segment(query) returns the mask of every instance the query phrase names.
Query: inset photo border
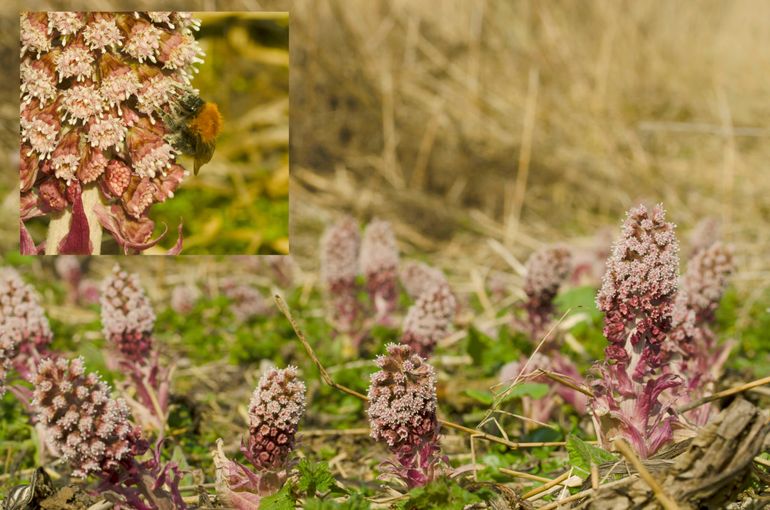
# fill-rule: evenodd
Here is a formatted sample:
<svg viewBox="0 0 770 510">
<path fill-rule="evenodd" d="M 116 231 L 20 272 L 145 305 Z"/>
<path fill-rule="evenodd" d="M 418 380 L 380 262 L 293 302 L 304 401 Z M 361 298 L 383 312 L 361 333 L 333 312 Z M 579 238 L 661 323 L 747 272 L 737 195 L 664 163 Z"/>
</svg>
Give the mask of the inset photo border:
<svg viewBox="0 0 770 510">
<path fill-rule="evenodd" d="M 22 254 L 217 254 L 234 255 L 288 254 L 289 248 L 289 12 L 160 12 L 134 11 L 130 12 L 24 12 L 20 14 L 20 250 Z"/>
</svg>

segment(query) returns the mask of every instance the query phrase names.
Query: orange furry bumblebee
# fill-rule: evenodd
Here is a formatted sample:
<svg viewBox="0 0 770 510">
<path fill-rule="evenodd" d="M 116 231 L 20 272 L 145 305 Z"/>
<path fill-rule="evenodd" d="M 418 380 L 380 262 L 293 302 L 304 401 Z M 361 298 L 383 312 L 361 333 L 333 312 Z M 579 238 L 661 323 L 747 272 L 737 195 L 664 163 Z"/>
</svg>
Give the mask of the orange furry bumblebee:
<svg viewBox="0 0 770 510">
<path fill-rule="evenodd" d="M 194 157 L 194 174 L 197 175 L 201 166 L 210 161 L 214 153 L 216 139 L 222 127 L 223 120 L 216 104 L 204 101 L 194 93 L 188 92 L 177 101 L 171 115 L 167 116 L 166 122 L 171 132 L 167 137 L 169 141 L 178 151 Z"/>
</svg>

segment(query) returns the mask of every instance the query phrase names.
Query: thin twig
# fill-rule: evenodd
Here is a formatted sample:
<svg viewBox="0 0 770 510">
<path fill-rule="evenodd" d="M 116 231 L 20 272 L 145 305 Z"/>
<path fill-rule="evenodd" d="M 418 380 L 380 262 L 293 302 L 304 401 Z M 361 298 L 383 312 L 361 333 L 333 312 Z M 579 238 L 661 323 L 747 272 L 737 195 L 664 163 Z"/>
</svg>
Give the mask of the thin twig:
<svg viewBox="0 0 770 510">
<path fill-rule="evenodd" d="M 710 402 L 729 396 L 746 391 L 759 386 L 770 384 L 770 376 L 730 388 L 699 399 L 679 407 L 677 410 L 680 414 L 690 410 Z"/>
<path fill-rule="evenodd" d="M 652 489 L 653 493 L 665 510 L 679 510 L 679 507 L 673 499 L 665 493 L 663 489 L 632 450 L 626 441 L 622 439 L 616 439 L 613 443 L 614 448 L 621 453 L 626 459 L 636 470 L 644 482 Z"/>
<path fill-rule="evenodd" d="M 552 479 L 535 475 L 528 473 L 514 470 L 506 468 L 497 468 L 502 473 L 507 474 L 515 477 L 520 478 L 536 481 L 543 483 L 548 483 L 552 481 Z"/>
<path fill-rule="evenodd" d="M 368 401 L 368 397 L 359 392 L 335 382 L 328 373 L 317 357 L 312 347 L 309 343 L 281 296 L 275 294 L 274 299 L 278 308 L 284 315 L 290 323 L 295 333 L 318 370 L 324 383 L 342 392 L 360 399 L 364 401 Z M 523 443 L 513 442 L 463 425 L 439 418 L 438 422 L 448 428 L 464 432 L 473 436 L 506 446 L 512 449 L 541 447 L 552 446 L 565 446 L 566 442 L 529 442 Z"/>
<path fill-rule="evenodd" d="M 560 484 L 570 477 L 571 470 L 568 470 L 560 475 L 560 476 L 550 481 L 539 487 L 533 489 L 523 494 L 522 497 L 524 499 L 528 499 L 548 490 L 553 487 Z"/>
<path fill-rule="evenodd" d="M 590 398 L 594 397 L 593 392 L 589 389 L 575 383 L 571 378 L 559 373 L 540 368 L 536 370 L 536 374 L 544 376 L 556 382 L 586 395 Z"/>
<path fill-rule="evenodd" d="M 538 510 L 553 510 L 573 501 L 579 500 L 589 495 L 595 491 L 591 488 L 579 492 L 557 501 L 552 502 L 539 508 Z M 635 475 L 623 479 L 611 482 L 601 486 L 601 488 L 612 488 L 626 485 L 637 479 Z"/>
</svg>

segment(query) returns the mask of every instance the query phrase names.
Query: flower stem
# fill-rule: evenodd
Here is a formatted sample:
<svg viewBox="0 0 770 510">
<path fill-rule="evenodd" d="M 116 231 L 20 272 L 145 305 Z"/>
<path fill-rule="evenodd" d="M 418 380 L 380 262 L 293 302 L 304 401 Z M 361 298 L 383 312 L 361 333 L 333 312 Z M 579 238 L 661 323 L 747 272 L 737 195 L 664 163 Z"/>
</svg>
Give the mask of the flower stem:
<svg viewBox="0 0 770 510">
<path fill-rule="evenodd" d="M 98 188 L 92 186 L 83 189 L 81 196 L 85 213 L 89 227 L 89 238 L 93 248 L 92 255 L 100 255 L 102 236 L 102 229 L 95 212 L 95 207 L 100 201 Z M 49 223 L 48 232 L 45 244 L 45 255 L 54 255 L 58 254 L 58 248 L 61 242 L 70 230 L 70 226 L 73 215 L 70 210 L 66 210 L 57 216 L 53 216 Z"/>
</svg>

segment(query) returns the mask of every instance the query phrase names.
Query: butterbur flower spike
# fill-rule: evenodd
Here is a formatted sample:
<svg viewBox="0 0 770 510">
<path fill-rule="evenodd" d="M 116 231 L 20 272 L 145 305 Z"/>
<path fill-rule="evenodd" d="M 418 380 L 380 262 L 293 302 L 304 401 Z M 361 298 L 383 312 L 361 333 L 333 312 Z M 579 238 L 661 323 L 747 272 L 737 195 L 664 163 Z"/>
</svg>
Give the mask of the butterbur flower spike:
<svg viewBox="0 0 770 510">
<path fill-rule="evenodd" d="M 305 411 L 305 385 L 298 377 L 296 368 L 291 366 L 284 369 L 270 369 L 261 378 L 252 396 L 249 406 L 249 441 L 241 448 L 244 454 L 258 471 L 280 471 L 286 467 L 289 455 L 293 448 L 298 425 Z"/>
<path fill-rule="evenodd" d="M 223 450 L 221 438 L 217 442 L 217 448 L 212 454 L 216 468 L 216 487 L 219 497 L 227 504 L 239 510 L 250 510 L 258 507 L 260 499 L 278 491 L 286 481 L 291 463 L 290 455 L 294 448 L 298 425 L 305 412 L 305 385 L 299 378 L 295 367 L 290 366 L 284 369 L 270 368 L 260 379 L 249 404 L 249 437 L 242 442 L 241 451 L 256 470 L 252 470 L 238 462 L 228 459 Z"/>
<path fill-rule="evenodd" d="M 524 307 L 527 312 L 528 322 L 527 328 L 532 341 L 539 341 L 541 336 L 545 333 L 554 313 L 554 307 L 553 302 L 561 285 L 569 276 L 571 269 L 571 254 L 566 248 L 557 246 L 543 249 L 533 253 L 528 260 L 526 266 L 527 271 L 524 289 L 527 297 Z"/>
<path fill-rule="evenodd" d="M 597 300 L 598 307 L 605 313 L 604 333 L 610 344 L 606 349 L 606 361 L 596 367 L 597 378 L 592 382 L 594 397 L 588 404 L 603 445 L 608 446 L 618 437 L 626 439 L 642 458 L 646 458 L 673 439 L 673 427 L 678 420 L 669 403 L 662 403 L 659 396 L 668 389 L 675 394 L 682 381 L 676 374 L 664 373 L 663 368 L 670 359 L 670 350 L 663 347 L 672 326 L 672 313 L 678 278 L 678 244 L 674 232 L 674 225 L 665 221 L 663 206 L 657 206 L 649 212 L 643 205 L 630 210 L 624 224 L 621 238 L 615 243 Z"/>
<path fill-rule="evenodd" d="M 153 331 L 156 317 L 150 301 L 141 286 L 137 275 L 127 273 L 116 265 L 111 273 L 102 284 L 100 303 L 102 324 L 104 334 L 117 354 L 117 363 L 128 375 L 136 392 L 136 400 L 129 400 L 135 415 L 143 426 L 149 426 L 161 431 L 165 428 L 169 397 L 169 370 L 159 364 L 159 354 L 153 343 Z"/>
<path fill-rule="evenodd" d="M 37 360 L 47 354 L 47 348 L 52 339 L 52 334 L 48 321 L 40 304 L 39 295 L 32 287 L 24 282 L 16 270 L 3 267 L 0 271 L 0 394 L 4 393 L 4 382 L 7 372 L 13 368 L 23 377 L 27 377 Z"/>
<path fill-rule="evenodd" d="M 453 321 L 457 303 L 448 285 L 444 284 L 435 284 L 423 292 L 409 309 L 403 323 L 401 343 L 411 346 L 416 353 L 423 357 L 428 358 L 432 353 L 438 341 L 447 336 Z"/>
<path fill-rule="evenodd" d="M 237 323 L 245 323 L 256 317 L 265 316 L 271 313 L 274 309 L 271 302 L 267 300 L 259 290 L 251 285 L 238 282 L 237 280 L 233 279 L 224 282 L 223 287 L 223 293 L 230 301 L 230 310 L 234 317 Z"/>
<path fill-rule="evenodd" d="M 353 218 L 346 216 L 325 231 L 320 242 L 320 249 L 321 277 L 328 302 L 332 321 L 341 332 L 350 332 L 360 315 L 361 310 L 357 298 L 357 292 L 356 277 L 358 273 L 358 259 L 361 240 L 358 226 Z"/>
<path fill-rule="evenodd" d="M 71 464 L 74 476 L 86 476 L 90 474 L 103 474 L 107 476 L 119 469 L 121 463 L 132 457 L 140 448 L 140 434 L 128 421 L 129 412 L 125 401 L 111 399 L 108 386 L 94 373 L 86 374 L 82 357 L 71 361 L 61 358 L 55 361 L 47 358 L 41 361 L 31 379 L 34 386 L 33 406 L 40 421 L 47 431 L 47 437 L 53 451 L 61 452 L 62 458 Z"/>
<path fill-rule="evenodd" d="M 395 237 L 390 222 L 375 219 L 366 226 L 362 240 L 360 257 L 361 269 L 366 279 L 367 288 L 378 318 L 387 321 L 388 317 L 397 307 L 398 293 L 397 289 L 399 254 Z"/>
<path fill-rule="evenodd" d="M 449 286 L 444 274 L 441 270 L 430 266 L 422 262 L 406 261 L 401 266 L 399 272 L 400 281 L 409 296 L 415 300 L 428 290 L 437 285 L 442 285 Z"/>
<path fill-rule="evenodd" d="M 717 345 L 717 337 L 710 327 L 717 307 L 727 286 L 729 278 L 734 270 L 732 248 L 717 241 L 698 251 L 691 257 L 685 274 L 681 280 L 681 288 L 676 298 L 673 316 L 673 327 L 670 337 L 670 349 L 682 358 L 670 368 L 686 380 L 679 398 L 682 404 L 712 393 L 716 381 L 721 374 L 722 367 L 732 346 L 732 342 L 727 342 L 721 346 Z M 688 420 L 696 425 L 705 425 L 711 414 L 712 406 L 707 404 L 692 410 L 686 414 Z"/>
<path fill-rule="evenodd" d="M 125 252 L 138 252 L 158 242 L 151 239 L 153 222 L 147 217 L 150 206 L 171 197 L 187 172 L 175 162 L 178 154 L 173 135 L 178 127 L 169 122 L 180 100 L 198 95 L 189 82 L 203 52 L 192 34 L 199 24 L 187 12 L 23 12 L 20 16 L 21 31 L 20 102 L 22 202 L 29 199 L 36 202 L 43 215 L 51 215 L 45 253 L 99 254 L 102 228 L 111 233 Z M 24 248 L 31 253 L 38 250 L 26 243 Z M 22 222 L 30 218 L 22 214 Z"/>
<path fill-rule="evenodd" d="M 79 477 L 96 476 L 102 481 L 97 490 L 101 493 L 109 491 L 122 497 L 121 507 L 143 510 L 156 510 L 158 499 L 173 502 L 174 508 L 187 508 L 178 489 L 180 474 L 174 463 L 161 464 L 158 444 L 153 451 L 153 458 L 141 463 L 135 458 L 147 452 L 149 444 L 142 438 L 141 430 L 131 423 L 129 410 L 125 400 L 112 398 L 109 388 L 97 373 L 86 373 L 82 357 L 73 360 L 45 358 L 39 363 L 30 380 L 34 387 L 32 403 L 36 418 L 41 425 L 50 448 L 72 467 L 72 474 Z"/>
<path fill-rule="evenodd" d="M 142 365 L 148 362 L 152 345 L 152 335 L 156 317 L 149 300 L 140 285 L 138 276 L 134 274 L 129 274 L 116 265 L 113 269 L 112 274 L 105 279 L 101 291 L 101 317 L 104 335 L 112 344 L 115 350 L 119 352 L 126 360 Z"/>
<path fill-rule="evenodd" d="M 371 431 L 371 437 L 386 444 L 394 455 L 394 462 L 390 464 L 390 471 L 410 487 L 426 485 L 443 472 L 444 460 L 440 455 L 439 436 L 439 427 L 436 415 L 437 403 L 435 369 L 406 345 L 389 344 L 386 348 L 387 354 L 378 357 L 376 363 L 380 370 L 372 374 L 368 393 L 369 405 L 368 414 Z"/>
</svg>

